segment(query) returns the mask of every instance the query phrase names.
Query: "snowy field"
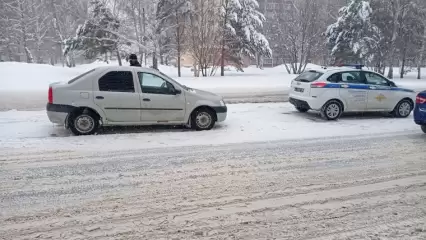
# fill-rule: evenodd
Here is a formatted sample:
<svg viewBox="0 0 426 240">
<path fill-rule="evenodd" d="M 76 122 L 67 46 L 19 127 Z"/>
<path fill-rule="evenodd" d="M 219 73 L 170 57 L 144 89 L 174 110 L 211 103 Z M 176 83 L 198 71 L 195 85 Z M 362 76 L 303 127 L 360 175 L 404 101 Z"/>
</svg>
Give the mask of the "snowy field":
<svg viewBox="0 0 426 240">
<path fill-rule="evenodd" d="M 181 83 L 190 87 L 213 92 L 222 95 L 228 103 L 239 103 L 250 102 L 254 103 L 263 102 L 280 102 L 287 101 L 290 84 L 295 75 L 288 74 L 284 66 L 280 66 L 273 68 L 267 68 L 263 70 L 252 67 L 245 68 L 243 72 L 238 72 L 230 66 L 226 73 L 226 77 L 217 76 L 196 78 L 192 77 L 193 74 L 189 68 L 182 68 L 182 78 L 177 78 L 177 69 L 174 67 L 164 66 L 160 66 L 160 70 L 166 74 L 176 79 Z M 75 68 L 66 68 L 59 66 L 5 62 L 0 64 L 0 111 L 15 109 L 20 110 L 41 110 L 45 108 L 47 96 L 47 90 L 50 83 L 61 81 L 66 81 L 78 75 L 95 67 L 107 65 L 103 62 L 97 62 L 90 64 L 80 65 Z M 419 91 L 426 89 L 426 79 L 419 80 L 415 79 L 415 72 L 410 72 L 405 79 L 395 79 L 396 83 L 401 86 Z M 319 66 L 310 64 L 306 67 L 312 69 L 319 68 Z M 395 74 L 399 70 L 395 68 Z M 426 68 L 422 71 L 426 74 Z M 110 64 L 118 64 L 114 62 Z"/>
</svg>

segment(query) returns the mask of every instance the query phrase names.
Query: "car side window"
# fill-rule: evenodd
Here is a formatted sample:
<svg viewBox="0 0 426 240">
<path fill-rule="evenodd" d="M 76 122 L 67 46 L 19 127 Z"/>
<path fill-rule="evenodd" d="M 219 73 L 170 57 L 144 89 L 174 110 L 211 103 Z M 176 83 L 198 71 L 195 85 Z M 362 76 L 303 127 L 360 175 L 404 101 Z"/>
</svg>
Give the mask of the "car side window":
<svg viewBox="0 0 426 240">
<path fill-rule="evenodd" d="M 343 72 L 339 73 L 336 73 L 330 76 L 328 79 L 329 82 L 338 83 L 346 83 L 361 84 L 365 84 L 365 83 L 360 73 L 361 72 Z"/>
<path fill-rule="evenodd" d="M 386 86 L 390 86 L 390 84 L 388 80 L 381 76 L 375 73 L 369 72 L 364 72 L 367 83 L 368 84 L 375 85 Z"/>
<path fill-rule="evenodd" d="M 100 92 L 101 91 L 116 92 L 135 92 L 133 76 L 132 72 L 128 71 L 112 71 L 107 73 L 99 79 L 98 83 Z"/>
<path fill-rule="evenodd" d="M 140 73 L 139 71 L 138 75 L 141 86 L 142 92 L 144 93 L 169 95 L 174 94 L 175 90 L 174 86 L 173 85 L 162 78 L 156 75 L 149 73 Z"/>
</svg>

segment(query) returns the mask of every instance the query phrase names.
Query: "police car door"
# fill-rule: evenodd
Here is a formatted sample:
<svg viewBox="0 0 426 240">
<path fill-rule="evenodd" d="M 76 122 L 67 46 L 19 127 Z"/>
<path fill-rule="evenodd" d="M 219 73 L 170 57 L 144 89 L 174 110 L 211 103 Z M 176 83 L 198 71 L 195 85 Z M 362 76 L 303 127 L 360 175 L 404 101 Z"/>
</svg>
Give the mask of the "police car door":
<svg viewBox="0 0 426 240">
<path fill-rule="evenodd" d="M 363 75 L 365 75 L 366 82 L 369 88 L 368 95 L 368 99 L 367 108 L 368 110 L 387 111 L 391 111 L 395 106 L 397 101 L 396 98 L 396 92 L 392 90 L 391 86 L 390 81 L 376 73 L 365 71 L 363 71 Z"/>
<path fill-rule="evenodd" d="M 345 111 L 363 111 L 367 108 L 368 90 L 367 85 L 365 84 L 365 80 L 361 75 L 361 71 L 346 71 L 348 72 L 343 72 L 335 73 L 339 75 L 334 76 L 335 80 L 337 78 L 340 85 L 339 94 L 342 100 L 345 101 L 346 108 Z"/>
</svg>

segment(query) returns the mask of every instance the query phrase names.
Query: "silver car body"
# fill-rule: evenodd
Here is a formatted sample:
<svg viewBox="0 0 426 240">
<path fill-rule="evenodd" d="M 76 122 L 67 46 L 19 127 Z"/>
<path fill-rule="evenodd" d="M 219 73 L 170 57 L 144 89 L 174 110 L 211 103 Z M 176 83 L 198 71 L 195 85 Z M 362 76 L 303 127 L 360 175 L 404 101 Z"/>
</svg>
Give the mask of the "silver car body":
<svg viewBox="0 0 426 240">
<path fill-rule="evenodd" d="M 227 116 L 227 108 L 221 96 L 208 92 L 189 88 L 181 84 L 169 77 L 154 69 L 138 67 L 108 66 L 106 67 L 98 67 L 68 82 L 58 83 L 54 83 L 50 85 L 53 100 L 47 104 L 47 114 L 51 122 L 59 124 L 67 124 L 67 118 L 70 112 L 78 108 L 86 108 L 94 111 L 101 117 L 101 124 L 105 126 L 152 125 L 177 125 L 190 123 L 190 117 L 193 111 L 200 107 L 208 107 L 216 113 L 216 121 L 220 122 L 225 120 Z M 132 74 L 134 89 L 133 91 L 101 91 L 99 81 L 102 77 L 112 72 L 119 73 Z M 163 86 L 168 89 L 172 89 L 172 93 L 162 94 L 143 91 L 144 77 L 152 82 L 149 84 L 163 83 L 163 85 L 154 88 L 159 89 Z"/>
</svg>

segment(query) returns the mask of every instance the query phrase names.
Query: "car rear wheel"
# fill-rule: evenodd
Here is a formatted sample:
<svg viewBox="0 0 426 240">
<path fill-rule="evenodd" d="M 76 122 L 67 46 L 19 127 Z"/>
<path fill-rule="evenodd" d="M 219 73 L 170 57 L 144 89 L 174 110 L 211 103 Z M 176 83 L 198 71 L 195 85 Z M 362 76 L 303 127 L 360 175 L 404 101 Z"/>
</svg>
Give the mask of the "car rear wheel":
<svg viewBox="0 0 426 240">
<path fill-rule="evenodd" d="M 304 113 L 308 111 L 309 109 L 301 107 L 296 107 L 296 108 L 299 112 Z"/>
<path fill-rule="evenodd" d="M 78 113 L 72 116 L 69 120 L 69 127 L 73 134 L 78 135 L 91 135 L 95 133 L 96 133 L 99 128 L 99 123 L 98 119 L 96 115 L 90 112 L 81 112 L 83 113 Z"/>
<path fill-rule="evenodd" d="M 327 102 L 322 108 L 320 112 L 322 117 L 327 120 L 336 120 L 340 117 L 343 112 L 343 107 L 341 103 L 339 101 L 335 100 L 330 100 L 332 101 Z"/>
<path fill-rule="evenodd" d="M 213 128 L 215 124 L 216 121 L 215 117 L 215 113 L 211 110 L 207 108 L 202 108 L 197 110 L 192 114 L 191 119 L 191 124 L 192 128 L 198 131 L 209 130 Z"/>
<path fill-rule="evenodd" d="M 402 99 L 397 105 L 391 114 L 395 117 L 400 118 L 404 118 L 408 117 L 411 113 L 413 109 L 413 104 L 407 99 Z"/>
<path fill-rule="evenodd" d="M 421 128 L 424 133 L 426 133 L 426 125 L 422 125 Z"/>
</svg>

